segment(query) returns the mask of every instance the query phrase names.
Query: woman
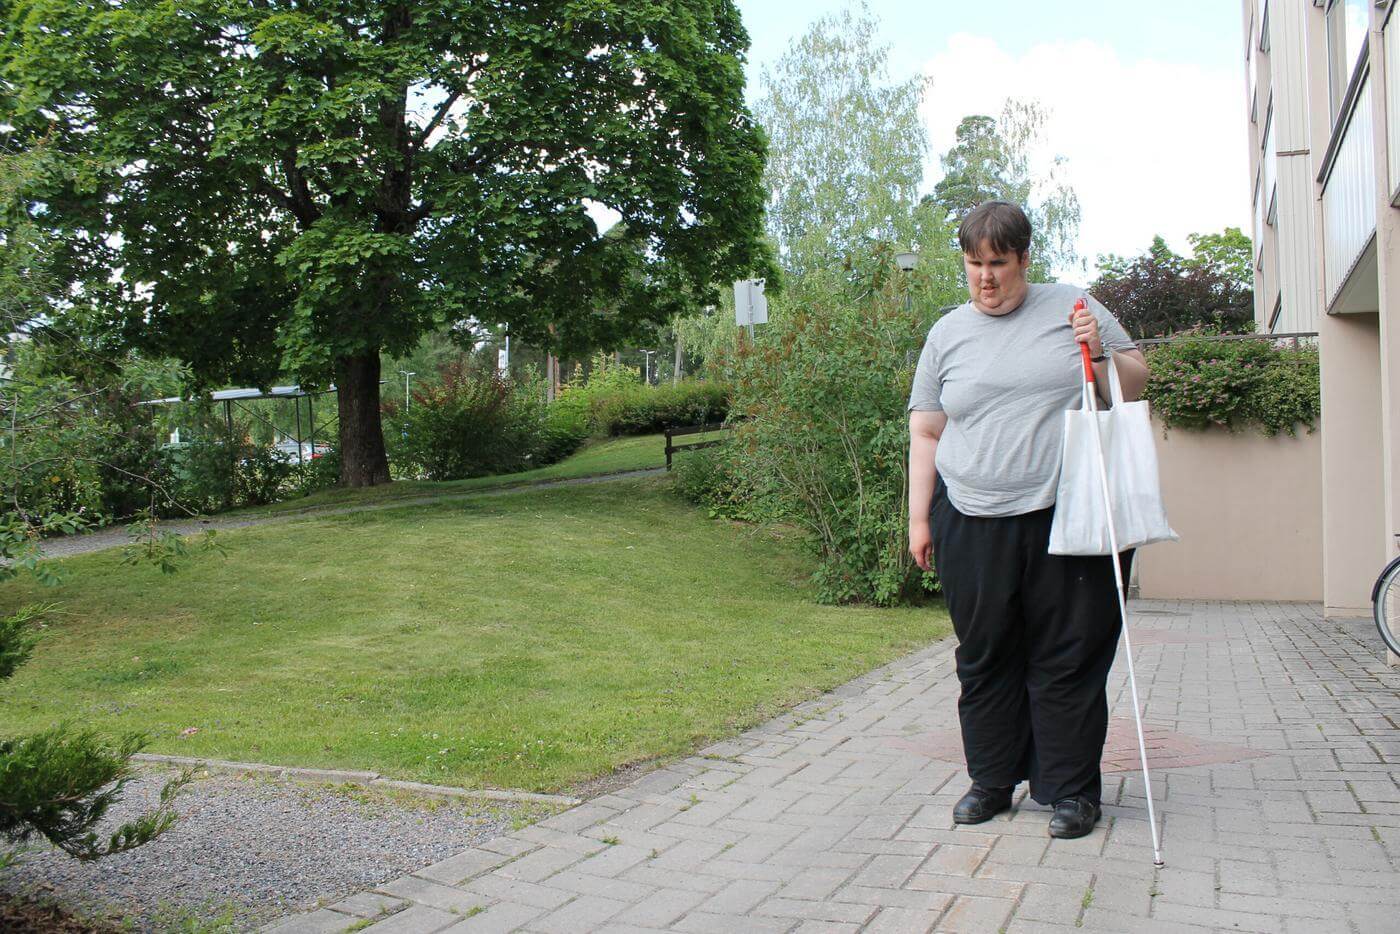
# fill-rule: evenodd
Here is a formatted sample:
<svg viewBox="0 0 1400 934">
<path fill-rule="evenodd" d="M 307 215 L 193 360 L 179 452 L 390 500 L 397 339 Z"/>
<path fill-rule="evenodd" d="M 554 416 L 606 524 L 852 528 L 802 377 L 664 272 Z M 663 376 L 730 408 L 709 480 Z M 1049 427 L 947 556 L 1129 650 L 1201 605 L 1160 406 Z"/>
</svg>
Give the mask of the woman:
<svg viewBox="0 0 1400 934">
<path fill-rule="evenodd" d="M 1047 550 L 1059 470 L 1064 410 L 1079 407 L 1082 381 L 1079 343 L 1088 344 L 1100 386 L 1106 386 L 1109 358 L 1116 364 L 1126 399 L 1139 399 L 1147 377 L 1146 361 L 1111 313 L 1091 298 L 1088 311 L 1072 312 L 1083 291 L 1068 285 L 1027 283 L 1032 227 L 1019 206 L 990 201 L 970 212 L 959 229 L 971 300 L 942 317 L 931 329 L 919 362 L 910 401 L 910 549 L 920 568 L 937 567 L 957 638 L 956 665 L 961 687 L 959 714 L 971 787 L 953 809 L 954 823 L 978 824 L 1010 808 L 1015 785 L 1028 778 L 1032 799 L 1055 808 L 1048 827 L 1052 837 L 1073 838 L 1091 833 L 1100 815 L 1100 763 L 1107 725 L 1106 683 L 1121 625 L 1110 558 L 1053 556 Z"/>
</svg>

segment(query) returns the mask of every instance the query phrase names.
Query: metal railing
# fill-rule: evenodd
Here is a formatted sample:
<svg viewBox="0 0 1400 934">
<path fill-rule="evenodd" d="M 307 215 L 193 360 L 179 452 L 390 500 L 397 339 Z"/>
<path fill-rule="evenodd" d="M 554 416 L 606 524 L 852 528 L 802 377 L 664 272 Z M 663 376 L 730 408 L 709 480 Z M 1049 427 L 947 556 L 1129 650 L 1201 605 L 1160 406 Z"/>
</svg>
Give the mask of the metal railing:
<svg viewBox="0 0 1400 934">
<path fill-rule="evenodd" d="M 1214 335 L 1197 335 L 1189 334 L 1158 338 L 1139 340 L 1135 342 L 1139 348 L 1179 342 L 1188 340 L 1214 342 L 1247 341 L 1251 340 L 1278 343 L 1290 342 L 1294 350 L 1298 349 L 1304 341 L 1310 343 L 1318 337 L 1318 332 L 1291 332 L 1287 333 L 1265 333 Z"/>
</svg>

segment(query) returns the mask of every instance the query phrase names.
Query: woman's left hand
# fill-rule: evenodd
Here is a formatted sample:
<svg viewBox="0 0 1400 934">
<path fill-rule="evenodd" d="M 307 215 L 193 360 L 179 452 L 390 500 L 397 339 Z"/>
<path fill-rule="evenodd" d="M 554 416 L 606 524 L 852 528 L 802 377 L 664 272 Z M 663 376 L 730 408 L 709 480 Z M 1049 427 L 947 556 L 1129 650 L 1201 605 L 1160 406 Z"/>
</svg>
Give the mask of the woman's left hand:
<svg viewBox="0 0 1400 934">
<path fill-rule="evenodd" d="M 1073 328 L 1075 337 L 1078 342 L 1087 344 L 1090 351 L 1091 356 L 1096 357 L 1103 355 L 1103 350 L 1097 320 L 1091 312 L 1086 310 L 1070 312 L 1069 322 Z"/>
</svg>

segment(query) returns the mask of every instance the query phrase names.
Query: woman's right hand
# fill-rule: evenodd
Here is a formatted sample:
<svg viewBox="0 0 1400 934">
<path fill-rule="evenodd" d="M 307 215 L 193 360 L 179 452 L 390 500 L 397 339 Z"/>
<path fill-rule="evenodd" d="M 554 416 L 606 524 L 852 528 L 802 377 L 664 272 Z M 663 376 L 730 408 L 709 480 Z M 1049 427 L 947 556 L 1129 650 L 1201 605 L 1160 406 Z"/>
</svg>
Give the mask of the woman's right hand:
<svg viewBox="0 0 1400 934">
<path fill-rule="evenodd" d="M 909 537 L 910 541 L 909 551 L 916 564 L 924 571 L 932 571 L 932 558 L 931 527 L 928 521 L 913 521 L 910 525 Z"/>
</svg>

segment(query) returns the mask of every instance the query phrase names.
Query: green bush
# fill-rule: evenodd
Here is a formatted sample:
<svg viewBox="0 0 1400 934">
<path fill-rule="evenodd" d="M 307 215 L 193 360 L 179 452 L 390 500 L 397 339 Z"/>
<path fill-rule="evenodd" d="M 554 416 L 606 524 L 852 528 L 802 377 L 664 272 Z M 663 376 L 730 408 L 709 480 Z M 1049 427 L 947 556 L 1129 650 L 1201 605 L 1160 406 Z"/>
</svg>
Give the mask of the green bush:
<svg viewBox="0 0 1400 934">
<path fill-rule="evenodd" d="M 203 513 L 214 512 L 231 508 L 234 501 L 234 470 L 235 456 L 224 440 L 211 439 L 167 447 L 162 452 L 164 462 L 172 478 L 169 490 L 180 509 Z"/>
<path fill-rule="evenodd" d="M 284 452 L 264 445 L 243 445 L 233 473 L 234 483 L 234 501 L 237 506 L 259 506 L 281 501 L 292 489 L 293 479 L 298 473 L 298 464 Z"/>
<path fill-rule="evenodd" d="M 590 430 L 586 416 L 577 408 L 560 407 L 556 402 L 548 407 L 541 433 L 539 445 L 535 460 L 536 466 L 544 466 L 562 460 L 575 452 L 589 438 Z"/>
<path fill-rule="evenodd" d="M 1315 348 L 1284 349 L 1262 340 L 1214 341 L 1194 337 L 1155 346 L 1147 352 L 1150 374 L 1144 395 L 1156 415 L 1168 426 L 1201 429 L 1214 425 L 1232 429 L 1253 428 L 1271 436 L 1281 433 L 1295 434 L 1299 425 L 1313 431 L 1320 414 L 1319 356 Z"/>
<path fill-rule="evenodd" d="M 303 496 L 322 490 L 338 486 L 340 481 L 341 461 L 338 449 L 331 447 L 324 447 L 318 441 L 316 454 L 296 469 L 294 488 L 297 494 Z"/>
<path fill-rule="evenodd" d="M 718 446 L 678 452 L 674 455 L 672 477 L 673 489 L 686 500 L 707 508 L 711 517 L 751 521 L 760 521 L 781 517 L 781 505 L 766 491 L 757 489 L 752 474 L 743 468 L 742 443 L 733 437 Z"/>
<path fill-rule="evenodd" d="M 936 576 L 919 571 L 908 552 L 908 428 L 904 413 L 916 358 L 929 325 L 925 315 L 910 310 L 890 279 L 853 302 L 840 294 L 804 300 L 802 308 L 774 315 L 757 345 L 742 347 L 725 365 L 735 376 L 733 412 L 746 421 L 732 443 L 742 452 L 741 466 L 749 489 L 770 495 L 784 514 L 802 525 L 820 564 L 814 576 L 820 600 L 834 603 L 863 602 L 888 606 L 937 589 Z"/>
<path fill-rule="evenodd" d="M 658 433 L 670 428 L 684 427 L 723 422 L 727 418 L 729 410 L 729 387 L 708 381 L 688 380 L 680 383 L 650 387 L 640 386 L 621 395 L 607 408 L 609 419 L 605 430 L 614 435 L 633 435 Z"/>
<path fill-rule="evenodd" d="M 541 465 L 542 455 L 569 447 L 569 422 L 560 420 L 551 432 L 541 384 L 535 380 L 518 381 L 489 370 L 478 370 L 459 360 L 444 367 L 439 382 L 416 391 L 406 411 L 394 405 L 386 406 L 386 441 L 398 470 L 438 481 L 514 472 Z"/>
<path fill-rule="evenodd" d="M 712 381 L 690 380 L 657 386 L 643 384 L 636 370 L 616 363 L 609 356 L 599 355 L 592 361 L 587 378 L 581 376 L 565 386 L 552 408 L 584 423 L 590 433 L 614 435 L 652 434 L 671 428 L 723 422 L 729 411 L 729 387 Z"/>
<path fill-rule="evenodd" d="M 582 422 L 589 433 L 608 433 L 608 427 L 620 400 L 633 391 L 642 389 L 641 378 L 636 370 L 616 363 L 607 354 L 599 354 L 592 359 L 587 374 L 580 373 L 563 387 L 558 397 L 551 405 L 551 411 L 573 424 Z"/>
</svg>

